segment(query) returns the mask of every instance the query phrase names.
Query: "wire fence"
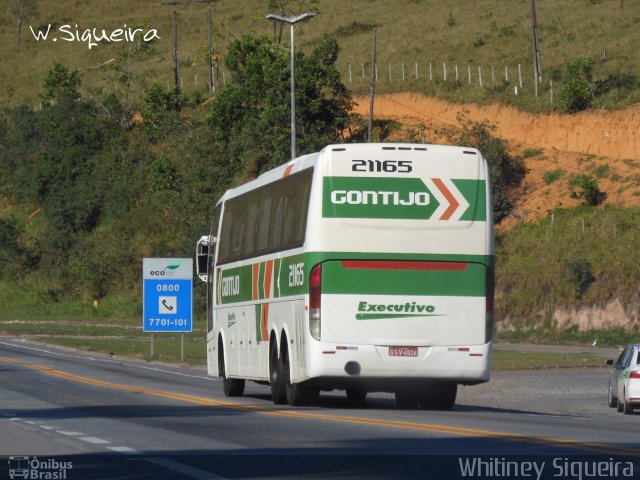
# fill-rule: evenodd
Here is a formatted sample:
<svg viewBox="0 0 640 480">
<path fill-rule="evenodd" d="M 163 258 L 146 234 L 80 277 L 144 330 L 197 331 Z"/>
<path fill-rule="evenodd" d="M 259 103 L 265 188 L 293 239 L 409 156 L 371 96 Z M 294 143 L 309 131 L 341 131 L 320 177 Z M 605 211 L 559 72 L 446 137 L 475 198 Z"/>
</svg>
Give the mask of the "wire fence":
<svg viewBox="0 0 640 480">
<path fill-rule="evenodd" d="M 446 62 L 427 61 L 423 62 L 388 61 L 375 64 L 374 76 L 377 84 L 421 83 L 445 86 L 470 87 L 489 89 L 498 89 L 505 92 L 509 92 L 515 96 L 526 94 L 538 97 L 544 95 L 548 100 L 550 104 L 554 104 L 554 85 L 553 80 L 539 80 L 528 66 L 520 64 L 505 65 L 497 67 L 493 65 L 461 64 Z M 343 82 L 348 86 L 359 88 L 370 83 L 371 79 L 371 63 L 356 63 L 348 62 L 339 66 Z"/>
</svg>

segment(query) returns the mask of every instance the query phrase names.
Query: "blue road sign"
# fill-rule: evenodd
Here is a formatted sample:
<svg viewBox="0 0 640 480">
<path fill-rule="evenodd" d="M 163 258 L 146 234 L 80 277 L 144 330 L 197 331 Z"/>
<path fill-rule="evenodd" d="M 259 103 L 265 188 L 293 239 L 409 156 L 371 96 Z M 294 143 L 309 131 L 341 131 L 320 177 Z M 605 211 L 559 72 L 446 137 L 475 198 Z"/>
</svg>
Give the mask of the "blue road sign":
<svg viewBox="0 0 640 480">
<path fill-rule="evenodd" d="M 181 259 L 159 258 L 144 258 L 143 263 L 143 332 L 192 332 L 192 288 L 193 262 L 191 258 Z"/>
</svg>

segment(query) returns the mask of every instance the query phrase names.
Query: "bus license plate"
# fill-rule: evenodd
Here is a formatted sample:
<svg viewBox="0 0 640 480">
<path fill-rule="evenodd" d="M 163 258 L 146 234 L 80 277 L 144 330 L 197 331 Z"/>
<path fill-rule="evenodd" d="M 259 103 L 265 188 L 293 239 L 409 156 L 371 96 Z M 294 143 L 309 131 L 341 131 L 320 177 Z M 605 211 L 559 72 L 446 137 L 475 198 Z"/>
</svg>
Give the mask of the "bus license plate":
<svg viewBox="0 0 640 480">
<path fill-rule="evenodd" d="M 389 346 L 389 356 L 410 357 L 418 357 L 418 347 L 411 346 L 413 347 Z"/>
</svg>

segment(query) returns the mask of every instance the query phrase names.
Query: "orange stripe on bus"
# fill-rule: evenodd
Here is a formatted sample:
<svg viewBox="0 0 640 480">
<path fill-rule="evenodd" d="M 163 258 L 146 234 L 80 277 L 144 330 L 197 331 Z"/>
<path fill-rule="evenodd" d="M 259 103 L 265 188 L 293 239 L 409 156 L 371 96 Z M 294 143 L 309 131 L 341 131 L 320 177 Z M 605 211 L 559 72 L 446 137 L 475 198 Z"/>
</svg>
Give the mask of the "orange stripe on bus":
<svg viewBox="0 0 640 480">
<path fill-rule="evenodd" d="M 449 220 L 452 215 L 458 208 L 460 204 L 459 203 L 441 179 L 437 178 L 433 178 L 432 181 L 445 197 L 450 204 L 439 220 Z"/>
<path fill-rule="evenodd" d="M 256 263 L 252 265 L 253 276 L 252 274 L 252 300 L 258 300 L 259 298 L 259 292 L 258 287 L 259 277 L 260 263 Z"/>
</svg>

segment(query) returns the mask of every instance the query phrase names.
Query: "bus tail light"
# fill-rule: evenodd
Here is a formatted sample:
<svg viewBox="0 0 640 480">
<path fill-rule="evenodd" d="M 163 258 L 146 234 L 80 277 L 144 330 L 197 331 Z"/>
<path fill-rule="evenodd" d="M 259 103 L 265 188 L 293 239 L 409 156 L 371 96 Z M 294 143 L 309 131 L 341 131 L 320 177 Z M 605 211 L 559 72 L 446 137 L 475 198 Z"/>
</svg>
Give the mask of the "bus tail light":
<svg viewBox="0 0 640 480">
<path fill-rule="evenodd" d="M 493 268 L 487 267 L 486 270 L 486 310 L 485 343 L 489 343 L 492 339 L 494 326 L 494 306 L 495 284 L 495 273 Z"/>
<path fill-rule="evenodd" d="M 629 378 L 632 379 L 640 379 L 640 371 L 632 371 L 630 374 Z"/>
<path fill-rule="evenodd" d="M 321 326 L 321 288 L 322 268 L 322 264 L 318 264 L 311 269 L 309 287 L 309 324 L 311 336 L 316 340 L 320 342 Z"/>
</svg>

